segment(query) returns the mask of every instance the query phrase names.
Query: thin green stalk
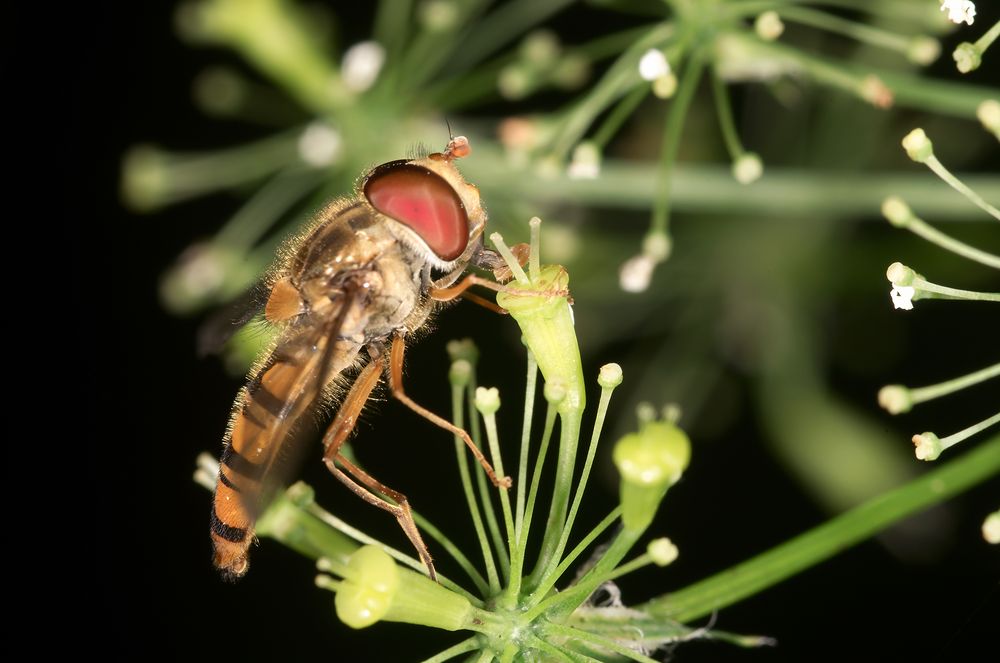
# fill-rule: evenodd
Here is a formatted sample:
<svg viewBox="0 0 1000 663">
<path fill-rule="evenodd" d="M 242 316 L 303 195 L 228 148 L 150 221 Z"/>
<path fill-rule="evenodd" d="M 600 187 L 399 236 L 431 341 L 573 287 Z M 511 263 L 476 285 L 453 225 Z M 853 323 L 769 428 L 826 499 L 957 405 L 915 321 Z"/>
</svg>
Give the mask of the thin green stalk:
<svg viewBox="0 0 1000 663">
<path fill-rule="evenodd" d="M 435 655 L 423 660 L 421 663 L 443 663 L 464 653 L 474 651 L 480 648 L 481 644 L 478 636 L 473 636 L 442 651 Z"/>
<path fill-rule="evenodd" d="M 608 577 L 606 581 L 615 579 L 621 577 L 653 563 L 652 556 L 648 553 L 643 553 L 634 559 L 617 567 Z"/>
<path fill-rule="evenodd" d="M 913 404 L 924 402 L 955 392 L 1000 375 L 1000 363 L 993 365 L 960 377 L 933 385 L 918 388 L 908 389 L 909 400 Z"/>
<path fill-rule="evenodd" d="M 644 530 L 634 530 L 622 529 L 612 541 L 608 548 L 594 566 L 576 583 L 562 592 L 546 597 L 525 614 L 535 617 L 548 612 L 551 618 L 558 619 L 567 616 L 584 601 L 604 582 L 608 579 L 609 575 L 641 536 Z"/>
<path fill-rule="evenodd" d="M 528 640 L 529 645 L 531 648 L 539 650 L 558 660 L 573 663 L 580 660 L 587 661 L 593 661 L 596 663 L 601 663 L 596 659 L 576 652 L 572 652 L 559 648 L 536 636 L 532 635 Z"/>
<path fill-rule="evenodd" d="M 946 499 L 996 475 L 1000 470 L 1000 434 L 948 463 L 900 487 L 873 499 L 814 529 L 741 564 L 688 587 L 652 600 L 636 609 L 654 612 L 660 616 L 686 623 L 696 620 L 757 593 L 825 560 L 902 519 Z"/>
<path fill-rule="evenodd" d="M 904 227 L 920 237 L 956 254 L 996 269 L 1000 269 L 1000 257 L 977 248 L 955 239 L 933 227 L 922 219 L 914 215 L 910 215 Z"/>
<path fill-rule="evenodd" d="M 549 635 L 561 636 L 593 644 L 617 653 L 628 659 L 642 663 L 659 663 L 655 660 L 621 644 L 615 640 L 608 638 L 580 629 L 550 622 L 546 622 L 542 630 L 544 634 Z"/>
<path fill-rule="evenodd" d="M 480 546 L 486 568 L 488 584 L 492 594 L 500 590 L 500 582 L 496 567 L 483 523 L 479 505 L 473 491 L 468 459 L 464 442 L 456 436 L 454 443 L 461 481 L 469 510 Z M 456 426 L 462 428 L 464 424 L 464 386 L 456 384 L 452 388 L 452 419 Z"/>
<path fill-rule="evenodd" d="M 456 562 L 468 576 L 482 595 L 487 595 L 487 582 L 461 550 L 438 528 L 425 518 L 416 512 L 412 512 L 413 518 L 418 527 L 441 546 Z"/>
<path fill-rule="evenodd" d="M 483 414 L 487 432 L 487 438 L 494 469 L 499 477 L 505 476 L 496 423 L 495 413 Z M 510 550 L 511 555 L 516 546 L 515 529 L 508 490 L 500 489 L 499 495 L 506 533 L 507 545 L 503 550 Z M 508 568 L 508 580 L 509 578 L 509 566 Z"/>
<path fill-rule="evenodd" d="M 630 118 L 640 103 L 646 98 L 650 91 L 649 86 L 637 86 L 632 91 L 625 95 L 608 115 L 594 134 L 591 140 L 599 149 L 603 149 L 617 132 L 626 120 Z"/>
<path fill-rule="evenodd" d="M 564 557 L 554 572 L 548 577 L 547 582 L 539 585 L 530 598 L 529 603 L 536 604 L 546 597 L 554 585 L 587 548 L 613 523 L 620 517 L 621 511 L 620 504 L 611 512 L 587 534 L 569 554 Z"/>
<path fill-rule="evenodd" d="M 976 41 L 974 45 L 980 54 L 984 54 L 989 47 L 1000 35 L 1000 21 L 997 21 L 981 38 Z"/>
<path fill-rule="evenodd" d="M 461 57 L 452 57 L 452 66 L 450 70 L 465 71 L 470 69 L 516 37 L 525 33 L 532 27 L 542 22 L 574 1 L 572 0 L 514 0 L 505 4 L 501 4 L 491 13 L 476 24 L 461 41 L 460 46 Z"/>
<path fill-rule="evenodd" d="M 289 168 L 277 174 L 257 190 L 217 233 L 213 241 L 230 249 L 245 250 L 251 247 L 272 227 L 276 220 L 311 189 L 319 185 L 328 177 L 327 173 L 315 169 L 297 168 Z"/>
<path fill-rule="evenodd" d="M 400 50 L 405 47 L 408 40 L 410 26 L 414 23 L 413 8 L 413 0 L 378 0 L 373 27 L 373 39 L 386 49 L 388 62 L 392 62 L 399 57 Z"/>
<path fill-rule="evenodd" d="M 910 284 L 918 290 L 913 300 L 922 299 L 941 299 L 1000 302 L 1000 292 L 994 293 L 974 291 L 952 288 L 932 283 L 918 277 Z"/>
<path fill-rule="evenodd" d="M 928 167 L 940 178 L 965 197 L 995 218 L 1000 221 L 1000 210 L 986 202 L 983 198 L 957 178 L 932 154 L 925 162 Z"/>
<path fill-rule="evenodd" d="M 524 523 L 518 541 L 518 558 L 523 561 L 530 534 L 531 527 L 544 464 L 554 428 L 557 411 L 553 404 L 548 404 L 544 429 L 531 480 L 531 484 L 526 505 Z M 517 582 L 520 586 L 520 577 Z"/>
<path fill-rule="evenodd" d="M 657 189 L 660 193 L 655 197 L 650 232 L 667 232 L 669 223 L 671 183 L 681 136 L 686 118 L 704 67 L 706 54 L 703 50 L 697 49 L 691 53 L 679 84 L 679 88 L 668 112 L 661 150 Z"/>
<path fill-rule="evenodd" d="M 536 590 L 544 595 L 557 579 L 554 575 L 557 571 L 577 514 L 584 494 L 602 430 L 611 396 L 614 388 L 603 388 L 584 466 L 576 488 L 572 505 L 557 546 L 553 554 L 548 568 L 543 574 Z"/>
<path fill-rule="evenodd" d="M 491 489 L 482 466 L 477 463 L 475 467 L 478 492 L 492 541 L 493 548 L 497 555 L 501 575 L 505 578 L 509 578 L 509 560 L 503 538 L 500 531 L 494 504 L 491 498 Z M 479 417 L 472 415 L 470 419 L 470 436 L 479 448 L 483 449 Z M 477 384 L 474 375 L 467 388 L 467 401 L 470 412 L 476 412 L 474 400 Z"/>
<path fill-rule="evenodd" d="M 1000 412 L 995 415 L 944 438 L 940 438 L 940 442 L 942 450 L 949 448 L 982 431 L 1000 422 Z"/>
<path fill-rule="evenodd" d="M 721 131 L 731 159 L 734 161 L 743 155 L 745 151 L 739 138 L 735 126 L 730 99 L 726 85 L 719 74 L 717 69 L 713 67 L 711 79 L 715 98 L 715 103 Z"/>
<path fill-rule="evenodd" d="M 644 83 L 639 77 L 637 66 L 638 60 L 647 49 L 664 45 L 674 35 L 674 27 L 672 23 L 664 22 L 652 26 L 644 36 L 638 40 L 614 62 L 602 78 L 590 87 L 589 91 L 566 112 L 559 130 L 552 139 L 550 151 L 556 158 L 563 159 L 584 134 L 599 114 L 636 84 Z"/>
<path fill-rule="evenodd" d="M 527 353 L 527 371 L 523 423 L 517 479 L 516 511 L 515 518 L 514 539 L 512 543 L 510 580 L 505 595 L 507 602 L 512 603 L 520 593 L 525 549 L 521 544 L 524 533 L 525 507 L 528 479 L 528 462 L 538 370 L 537 364 L 529 349 Z"/>
<path fill-rule="evenodd" d="M 911 44 L 911 37 L 877 28 L 833 15 L 825 12 L 802 7 L 788 7 L 780 10 L 780 16 L 785 19 L 845 36 L 861 42 L 906 54 Z"/>
</svg>

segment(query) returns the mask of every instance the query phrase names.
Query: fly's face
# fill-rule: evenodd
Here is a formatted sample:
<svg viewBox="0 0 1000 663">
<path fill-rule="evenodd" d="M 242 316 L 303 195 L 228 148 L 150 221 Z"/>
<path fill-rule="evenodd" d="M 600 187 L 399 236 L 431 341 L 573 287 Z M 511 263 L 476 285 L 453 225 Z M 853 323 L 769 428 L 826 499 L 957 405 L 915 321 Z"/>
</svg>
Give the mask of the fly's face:
<svg viewBox="0 0 1000 663">
<path fill-rule="evenodd" d="M 462 271 L 482 245 L 482 236 L 486 221 L 486 214 L 481 205 L 478 188 L 466 182 L 452 161 L 469 153 L 468 141 L 463 137 L 453 138 L 444 153 L 435 153 L 421 159 L 392 161 L 376 167 L 365 178 L 361 187 L 364 197 L 374 210 L 386 217 L 393 235 L 411 251 L 435 268 L 447 272 Z"/>
</svg>

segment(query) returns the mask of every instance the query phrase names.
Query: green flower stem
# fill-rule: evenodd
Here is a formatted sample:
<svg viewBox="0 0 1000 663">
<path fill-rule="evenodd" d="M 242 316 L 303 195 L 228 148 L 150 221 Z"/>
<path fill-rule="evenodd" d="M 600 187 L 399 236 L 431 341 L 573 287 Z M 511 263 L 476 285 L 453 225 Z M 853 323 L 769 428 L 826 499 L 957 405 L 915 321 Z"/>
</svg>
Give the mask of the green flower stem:
<svg viewBox="0 0 1000 663">
<path fill-rule="evenodd" d="M 817 3 L 813 0 L 737 0 L 725 4 L 725 9 L 731 17 L 753 16 L 769 10 L 783 11 L 790 6 L 802 4 L 821 4 L 827 6 L 859 10 L 867 14 L 889 18 L 896 22 L 902 20 L 926 22 L 927 12 L 923 6 L 910 0 L 906 0 L 871 2 L 871 0 L 825 0 L 821 3 Z"/>
<path fill-rule="evenodd" d="M 912 37 L 894 33 L 850 20 L 819 10 L 801 7 L 787 7 L 780 10 L 780 16 L 784 19 L 824 30 L 851 38 L 861 42 L 906 54 L 911 45 Z"/>
<path fill-rule="evenodd" d="M 536 391 L 538 367 L 529 349 L 527 355 L 527 370 L 522 434 L 517 479 L 514 536 L 512 543 L 510 581 L 504 595 L 505 604 L 512 607 L 520 593 L 525 549 L 522 544 L 525 530 L 525 509 L 527 494 L 529 449 Z"/>
<path fill-rule="evenodd" d="M 547 410 L 543 433 L 531 480 L 531 487 L 528 495 L 524 523 L 518 541 L 518 559 L 523 563 L 532 523 L 542 472 L 552 436 L 558 409 L 550 403 Z M 507 600 L 516 599 L 519 594 L 515 595 L 511 589 L 513 582 L 508 588 Z M 521 579 L 519 576 L 517 580 L 518 587 L 520 587 Z"/>
<path fill-rule="evenodd" d="M 725 83 L 714 67 L 711 77 L 717 112 L 721 131 L 731 159 L 734 161 L 744 154 L 745 150 L 736 131 L 729 94 Z"/>
<path fill-rule="evenodd" d="M 495 412 L 483 413 L 491 457 L 497 476 L 506 476 L 504 471 L 496 423 Z M 516 545 L 514 523 L 508 490 L 500 490 L 499 495 L 506 533 L 506 539 L 512 555 Z"/>
<path fill-rule="evenodd" d="M 905 218 L 901 219 L 902 223 L 893 224 L 909 230 L 915 234 L 949 251 L 993 268 L 1000 269 L 1000 257 L 959 241 L 938 230 L 908 210 Z"/>
<path fill-rule="evenodd" d="M 441 530 L 415 511 L 411 511 L 415 522 L 421 530 L 442 547 L 456 562 L 468 576 L 482 595 L 486 595 L 488 587 L 486 581 L 458 546 L 453 543 Z"/>
<path fill-rule="evenodd" d="M 741 564 L 681 590 L 660 597 L 637 607 L 677 621 L 688 622 L 698 619 L 755 594 L 831 557 L 902 519 L 950 497 L 996 475 L 1000 470 L 1000 436 L 996 436 L 958 458 L 898 488 L 873 499 L 814 529 Z"/>
<path fill-rule="evenodd" d="M 218 232 L 213 241 L 232 250 L 244 251 L 250 249 L 274 225 L 275 221 L 310 190 L 318 186 L 329 177 L 328 173 L 319 170 L 293 167 L 280 172 L 255 192 Z"/>
<path fill-rule="evenodd" d="M 704 67 L 706 54 L 703 49 L 696 49 L 690 55 L 680 81 L 678 89 L 668 112 L 663 136 L 656 188 L 659 194 L 654 197 L 653 212 L 649 232 L 667 232 L 672 199 L 671 192 L 673 174 L 684 124 Z"/>
<path fill-rule="evenodd" d="M 910 285 L 917 289 L 913 299 L 940 299 L 1000 302 L 1000 292 L 995 293 L 974 291 L 952 288 L 932 283 L 918 276 L 913 279 Z"/>
<path fill-rule="evenodd" d="M 536 604 L 547 597 L 555 583 L 593 542 L 613 523 L 621 516 L 621 507 L 620 505 L 611 512 L 586 535 L 570 553 L 563 558 L 555 572 L 549 575 L 546 582 L 540 585 L 529 598 L 528 604 Z"/>
<path fill-rule="evenodd" d="M 617 653 L 630 660 L 646 663 L 659 663 L 655 660 L 621 644 L 615 640 L 591 633 L 585 630 L 546 621 L 541 630 L 544 635 L 557 637 L 564 637 L 570 640 L 577 640 L 589 643 Z"/>
<path fill-rule="evenodd" d="M 960 390 L 1000 375 L 1000 363 L 993 365 L 966 375 L 933 385 L 908 390 L 909 399 L 912 404 L 928 401 Z"/>
<path fill-rule="evenodd" d="M 559 570 L 562 566 L 561 561 L 586 488 L 608 407 L 614 387 L 602 388 L 600 401 L 584 467 L 580 476 L 566 523 L 552 557 L 549 566 L 540 579 L 535 594 L 543 597 L 553 585 L 561 574 Z"/>
<path fill-rule="evenodd" d="M 337 69 L 321 50 L 316 35 L 309 34 L 309 21 L 299 8 L 291 3 L 266 0 L 247 2 L 243 0 L 210 0 L 197 7 L 195 18 L 198 24 L 193 29 L 209 39 L 227 45 L 243 55 L 247 60 L 285 89 L 306 108 L 321 114 L 341 110 L 349 104 L 353 96 L 344 86 Z"/>
<path fill-rule="evenodd" d="M 627 119 L 631 117 L 638 106 L 647 96 L 651 90 L 648 86 L 636 86 L 633 90 L 623 97 L 609 114 L 594 134 L 591 140 L 599 149 L 603 149 L 617 132 Z"/>
<path fill-rule="evenodd" d="M 674 26 L 670 23 L 659 23 L 652 27 L 613 63 L 601 80 L 591 86 L 588 92 L 567 111 L 559 128 L 551 143 L 550 150 L 557 159 L 564 159 L 569 152 L 579 141 L 598 115 L 635 85 L 643 83 L 638 73 L 637 64 L 642 54 L 650 48 L 660 47 L 674 35 Z"/>
<path fill-rule="evenodd" d="M 479 636 L 473 636 L 442 651 L 435 655 L 421 661 L 421 663 L 443 663 L 462 654 L 478 650 L 482 645 L 481 641 Z"/>
<path fill-rule="evenodd" d="M 393 61 L 399 57 L 399 50 L 407 43 L 411 26 L 414 22 L 413 11 L 413 0 L 378 0 L 372 32 L 372 38 L 386 49 L 387 61 Z"/>
<path fill-rule="evenodd" d="M 844 90 L 863 98 L 863 82 L 873 75 L 883 82 L 892 92 L 895 105 L 909 107 L 975 120 L 977 107 L 984 101 L 995 97 L 996 91 L 986 87 L 928 79 L 917 75 L 893 71 L 876 67 L 855 65 L 806 53 L 795 48 L 778 42 L 765 42 L 749 34 L 737 33 L 727 33 L 725 38 L 734 41 L 745 55 L 787 64 L 789 68 L 798 69 L 808 74 L 818 81 Z"/>
<path fill-rule="evenodd" d="M 601 663 L 597 659 L 554 646 L 543 639 L 531 634 L 526 640 L 529 647 L 545 653 L 557 660 L 572 663 L 577 663 L 580 661 L 593 661 L 596 663 Z"/>
<path fill-rule="evenodd" d="M 466 448 L 464 442 L 456 436 L 454 444 L 461 482 L 475 530 L 481 549 L 487 574 L 489 590 L 492 595 L 501 589 L 497 570 L 483 523 L 481 512 L 473 490 Z M 452 421 L 457 427 L 464 428 L 464 406 L 465 386 L 458 384 L 452 384 Z"/>
<path fill-rule="evenodd" d="M 444 57 L 452 59 L 447 73 L 472 69 L 480 62 L 506 44 L 569 5 L 573 0 L 514 0 L 496 8 L 491 14 L 475 24 L 474 28 L 459 43 L 460 57 L 451 52 L 444 53 Z"/>
<path fill-rule="evenodd" d="M 925 173 L 893 171 L 861 175 L 842 172 L 803 171 L 769 166 L 766 176 L 749 187 L 734 181 L 731 166 L 711 166 L 683 163 L 675 170 L 671 191 L 672 205 L 676 210 L 709 213 L 788 217 L 803 215 L 839 219 L 871 214 L 889 194 L 899 195 L 928 217 L 946 218 L 951 222 L 981 220 L 981 212 L 956 196 L 943 196 L 928 185 Z M 497 151 L 495 161 L 471 160 L 462 167 L 472 181 L 489 181 L 496 191 L 517 191 L 524 200 L 536 206 L 575 200 L 578 204 L 646 211 L 658 194 L 656 167 L 652 164 L 638 164 L 609 158 L 602 161 L 600 178 L 592 180 L 575 180 L 567 177 L 541 178 L 526 169 L 514 169 L 494 166 L 503 160 Z M 1000 182 L 995 175 L 962 174 L 961 179 L 989 199 L 1000 199 Z M 489 148 L 481 144 L 481 154 Z"/>
<path fill-rule="evenodd" d="M 928 167 L 941 179 L 976 205 L 998 220 L 1000 220 L 1000 210 L 986 202 L 985 200 L 951 173 L 933 154 L 925 162 Z"/>
<path fill-rule="evenodd" d="M 940 438 L 941 449 L 942 451 L 953 446 L 978 433 L 1000 422 L 1000 412 L 976 424 L 944 438 Z"/>
<path fill-rule="evenodd" d="M 236 147 L 199 154 L 169 153 L 154 147 L 143 146 L 132 148 L 124 159 L 122 186 L 123 196 L 130 205 L 141 210 L 150 210 L 218 190 L 240 186 L 263 178 L 281 169 L 301 162 L 297 146 L 302 129 L 297 129 L 270 136 L 261 140 Z"/>
<path fill-rule="evenodd" d="M 613 580 L 638 570 L 653 563 L 653 557 L 648 553 L 643 553 L 634 559 L 626 563 L 619 566 L 608 576 L 607 580 Z"/>
<path fill-rule="evenodd" d="M 605 552 L 593 567 L 574 585 L 561 592 L 544 597 L 539 603 L 525 613 L 527 617 L 532 619 L 544 613 L 548 614 L 550 618 L 557 621 L 565 618 L 588 598 L 600 585 L 608 579 L 615 568 L 645 531 L 641 529 L 622 529 L 615 537 Z"/>
<path fill-rule="evenodd" d="M 483 469 L 477 462 L 475 466 L 478 492 L 492 541 L 493 549 L 497 556 L 501 575 L 505 578 L 509 578 L 509 560 L 504 538 L 501 534 L 499 525 L 491 497 L 492 491 Z M 474 414 L 470 418 L 470 436 L 479 448 L 483 449 L 479 417 Z M 475 413 L 475 392 L 478 387 L 474 373 L 467 389 L 467 401 L 470 413 Z"/>
<path fill-rule="evenodd" d="M 997 21 L 981 38 L 976 41 L 974 45 L 980 54 L 984 54 L 989 47 L 1000 35 L 1000 21 Z"/>
</svg>

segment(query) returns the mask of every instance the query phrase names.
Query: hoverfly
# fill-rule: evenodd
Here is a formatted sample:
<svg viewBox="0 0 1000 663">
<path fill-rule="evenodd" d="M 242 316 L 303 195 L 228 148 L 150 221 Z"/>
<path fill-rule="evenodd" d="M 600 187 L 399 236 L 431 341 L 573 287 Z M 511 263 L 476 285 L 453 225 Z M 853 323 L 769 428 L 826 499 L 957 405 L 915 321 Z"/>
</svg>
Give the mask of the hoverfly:
<svg viewBox="0 0 1000 663">
<path fill-rule="evenodd" d="M 277 339 L 258 363 L 236 398 L 224 441 L 211 518 L 214 564 L 228 580 L 246 574 L 255 519 L 267 502 L 282 453 L 302 416 L 337 400 L 340 408 L 323 436 L 323 460 L 328 470 L 363 500 L 394 515 L 433 578 L 435 574 L 431 557 L 415 524 L 406 496 L 380 483 L 340 453 L 362 409 L 384 372 L 393 395 L 415 412 L 463 439 L 496 486 L 509 488 L 510 478 L 499 477 L 466 432 L 417 404 L 404 391 L 401 377 L 406 338 L 425 324 L 440 302 L 452 300 L 475 283 L 498 289 L 497 283 L 470 274 L 458 282 L 469 265 L 500 271 L 504 261 L 482 244 L 486 218 L 476 186 L 466 183 L 453 161 L 470 153 L 468 139 L 453 136 L 444 152 L 417 159 L 391 161 L 375 167 L 362 178 L 354 197 L 337 199 L 320 212 L 310 226 L 286 247 L 267 281 L 269 292 L 264 309 L 265 320 L 279 328 Z M 340 388 L 353 375 L 350 389 Z"/>
</svg>

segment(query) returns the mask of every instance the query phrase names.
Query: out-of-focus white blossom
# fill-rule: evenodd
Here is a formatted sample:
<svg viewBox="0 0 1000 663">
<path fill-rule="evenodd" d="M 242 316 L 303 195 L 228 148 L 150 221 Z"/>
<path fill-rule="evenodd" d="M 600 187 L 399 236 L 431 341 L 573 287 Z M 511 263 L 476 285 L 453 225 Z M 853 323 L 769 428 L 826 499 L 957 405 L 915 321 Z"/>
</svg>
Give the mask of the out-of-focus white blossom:
<svg viewBox="0 0 1000 663">
<path fill-rule="evenodd" d="M 670 66 L 663 52 L 657 49 L 650 49 L 644 53 L 639 62 L 638 68 L 640 76 L 647 81 L 654 81 L 666 75 L 671 71 Z"/>
<path fill-rule="evenodd" d="M 364 41 L 353 45 L 344 53 L 341 66 L 341 74 L 345 85 L 354 92 L 362 92 L 370 88 L 378 77 L 385 60 L 385 49 L 375 41 Z"/>
</svg>

